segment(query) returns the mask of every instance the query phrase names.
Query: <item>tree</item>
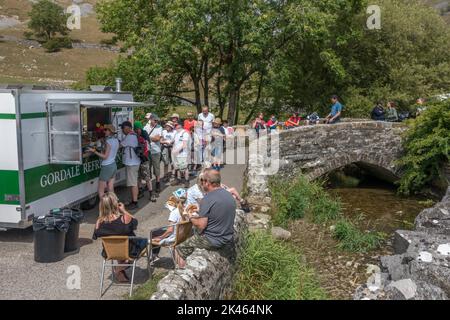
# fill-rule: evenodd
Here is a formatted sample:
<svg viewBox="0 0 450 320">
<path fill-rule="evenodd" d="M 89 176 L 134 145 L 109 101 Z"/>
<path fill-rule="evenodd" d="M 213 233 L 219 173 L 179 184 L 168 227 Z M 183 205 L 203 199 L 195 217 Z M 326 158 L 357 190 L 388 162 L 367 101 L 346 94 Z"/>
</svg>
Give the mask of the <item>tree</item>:
<svg viewBox="0 0 450 320">
<path fill-rule="evenodd" d="M 407 195 L 420 190 L 428 183 L 439 177 L 440 171 L 442 165 L 449 162 L 450 158 L 450 99 L 430 106 L 416 119 L 409 122 L 409 127 L 404 140 L 405 153 L 399 162 L 402 168 L 403 172 L 400 182 L 399 192 Z"/>
<path fill-rule="evenodd" d="M 152 2 L 146 1 L 120 0 L 115 2 L 105 1 L 98 3 L 97 10 L 103 31 L 115 33 L 125 44 L 125 48 L 133 48 L 132 59 L 148 68 L 160 70 L 160 74 L 151 79 L 155 84 L 155 94 L 186 101 L 196 106 L 199 112 L 202 105 L 211 105 L 211 97 L 215 98 L 221 117 L 228 102 L 228 120 L 233 124 L 238 117 L 240 89 L 254 77 L 258 78 L 265 74 L 276 55 L 302 27 L 301 19 L 291 20 L 292 16 L 286 14 L 287 10 L 299 10 L 298 1 L 230 0 L 190 0 L 156 1 Z"/>
<path fill-rule="evenodd" d="M 33 30 L 36 36 L 40 38 L 43 38 L 46 42 L 52 38 L 58 33 L 62 35 L 67 35 L 69 31 L 66 25 L 68 14 L 65 13 L 63 8 L 55 3 L 49 0 L 41 0 L 38 2 L 33 4 L 32 7 L 30 14 L 29 12 L 30 20 L 27 26 Z"/>
<path fill-rule="evenodd" d="M 328 111 L 329 96 L 337 92 L 344 100 L 346 116 L 367 117 L 375 101 L 382 99 L 394 99 L 404 108 L 419 96 L 429 96 L 450 91 L 450 61 L 448 53 L 450 49 L 450 29 L 434 10 L 418 0 L 381 0 L 377 2 L 381 9 L 381 30 L 367 30 L 366 25 L 368 0 L 336 1 L 321 0 L 316 2 L 313 10 L 317 10 L 318 27 L 310 35 L 293 41 L 278 59 L 270 73 L 269 85 L 265 94 L 274 98 L 274 102 L 281 108 L 288 105 L 292 108 L 303 108 L 307 111 L 315 110 L 324 113 Z"/>
</svg>

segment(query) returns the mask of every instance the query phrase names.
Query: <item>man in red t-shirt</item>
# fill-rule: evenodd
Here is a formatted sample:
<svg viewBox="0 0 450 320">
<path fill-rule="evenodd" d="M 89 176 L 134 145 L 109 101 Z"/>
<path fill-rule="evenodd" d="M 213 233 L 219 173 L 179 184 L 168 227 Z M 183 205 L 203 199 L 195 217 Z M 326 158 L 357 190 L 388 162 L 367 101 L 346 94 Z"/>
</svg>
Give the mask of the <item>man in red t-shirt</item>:
<svg viewBox="0 0 450 320">
<path fill-rule="evenodd" d="M 191 133 L 191 131 L 195 126 L 196 125 L 196 121 L 193 117 L 193 112 L 187 112 L 187 119 L 184 120 L 184 124 L 183 128 L 189 133 Z"/>
<path fill-rule="evenodd" d="M 299 117 L 299 113 L 297 112 L 296 112 L 285 122 L 285 126 L 288 127 L 296 127 L 300 125 L 301 117 Z"/>
</svg>

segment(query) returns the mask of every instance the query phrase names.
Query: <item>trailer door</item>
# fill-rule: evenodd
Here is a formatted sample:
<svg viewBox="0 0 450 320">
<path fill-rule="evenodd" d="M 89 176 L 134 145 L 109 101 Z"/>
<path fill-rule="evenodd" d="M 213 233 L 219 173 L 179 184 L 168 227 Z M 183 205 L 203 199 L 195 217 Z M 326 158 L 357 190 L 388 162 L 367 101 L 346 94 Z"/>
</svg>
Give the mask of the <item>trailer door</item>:
<svg viewBox="0 0 450 320">
<path fill-rule="evenodd" d="M 81 123 L 80 104 L 79 102 L 71 101 L 65 101 L 49 100 L 47 103 L 48 125 L 49 133 L 49 147 L 50 163 L 59 164 L 82 164 Z"/>
</svg>

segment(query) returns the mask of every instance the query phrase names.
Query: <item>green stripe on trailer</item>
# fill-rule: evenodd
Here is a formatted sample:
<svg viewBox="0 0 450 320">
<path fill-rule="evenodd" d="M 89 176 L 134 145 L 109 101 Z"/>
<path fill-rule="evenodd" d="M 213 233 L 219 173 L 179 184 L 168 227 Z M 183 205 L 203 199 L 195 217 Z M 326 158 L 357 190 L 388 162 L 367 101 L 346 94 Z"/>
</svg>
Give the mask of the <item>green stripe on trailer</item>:
<svg viewBox="0 0 450 320">
<path fill-rule="evenodd" d="M 47 117 L 47 113 L 45 112 L 39 112 L 37 113 L 27 113 L 21 114 L 21 118 L 24 119 L 30 119 L 41 118 L 45 118 Z"/>
<path fill-rule="evenodd" d="M 19 199 L 20 195 L 19 186 L 19 175 L 18 171 L 8 170 L 0 170 L 0 204 L 19 205 L 20 203 Z"/>
<path fill-rule="evenodd" d="M 10 114 L 0 113 L 0 119 L 7 120 L 12 120 L 16 119 L 16 115 L 14 114 Z"/>
<path fill-rule="evenodd" d="M 47 164 L 45 165 L 25 170 L 25 177 L 26 203 L 30 203 L 37 200 L 67 189 L 98 177 L 101 169 L 101 162 L 98 158 L 92 157 L 84 160 L 82 165 Z M 118 168 L 123 167 L 120 157 L 117 158 Z"/>
</svg>

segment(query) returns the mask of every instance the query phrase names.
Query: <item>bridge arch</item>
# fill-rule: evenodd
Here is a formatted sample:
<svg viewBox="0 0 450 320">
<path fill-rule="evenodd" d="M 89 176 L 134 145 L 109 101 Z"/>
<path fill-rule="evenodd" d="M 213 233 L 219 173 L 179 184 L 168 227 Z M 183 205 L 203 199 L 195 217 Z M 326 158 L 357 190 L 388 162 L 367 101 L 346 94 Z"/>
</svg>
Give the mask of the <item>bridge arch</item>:
<svg viewBox="0 0 450 320">
<path fill-rule="evenodd" d="M 402 123 L 396 123 L 365 121 L 357 121 L 355 122 L 344 122 L 332 125 L 325 125 L 305 126 L 298 128 L 284 131 L 280 133 L 280 145 L 279 156 L 281 165 L 279 174 L 284 175 L 294 175 L 301 171 L 305 173 L 311 181 L 323 176 L 332 171 L 353 163 L 357 164 L 372 173 L 387 181 L 394 182 L 401 176 L 396 161 L 402 155 L 402 134 L 406 128 Z"/>
</svg>

